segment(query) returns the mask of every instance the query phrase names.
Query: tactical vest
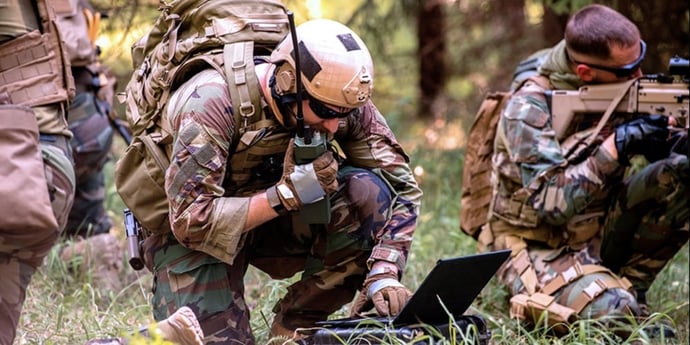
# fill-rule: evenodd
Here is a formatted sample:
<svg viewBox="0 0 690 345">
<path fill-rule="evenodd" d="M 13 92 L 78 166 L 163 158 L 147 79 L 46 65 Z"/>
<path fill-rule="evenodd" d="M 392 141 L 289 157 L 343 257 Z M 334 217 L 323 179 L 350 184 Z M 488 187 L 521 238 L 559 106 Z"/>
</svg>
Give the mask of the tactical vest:
<svg viewBox="0 0 690 345">
<path fill-rule="evenodd" d="M 0 104 L 26 105 L 31 107 L 56 103 L 66 102 L 73 97 L 75 92 L 73 79 L 71 73 L 69 60 L 66 56 L 56 23 L 56 13 L 62 13 L 71 11 L 71 6 L 69 0 L 39 0 L 29 2 L 37 8 L 21 9 L 23 11 L 37 11 L 40 18 L 39 28 L 13 39 L 0 44 L 0 54 L 3 58 L 0 67 Z"/>
<path fill-rule="evenodd" d="M 276 120 L 266 102 L 262 98 L 261 102 L 263 110 L 259 113 L 262 118 L 254 122 L 243 122 L 241 116 L 235 116 L 235 123 L 237 127 L 229 148 L 230 156 L 227 161 L 226 173 L 223 184 L 225 191 L 225 196 L 250 196 L 275 184 L 281 178 L 283 162 L 287 146 L 293 134 Z M 177 104 L 177 98 L 186 99 L 192 88 L 181 90 L 171 96 L 170 103 L 172 107 L 166 110 L 169 118 L 178 112 L 181 104 Z M 211 78 L 215 78 L 218 83 L 223 81 L 221 74 L 222 66 L 217 66 L 211 59 L 211 64 L 217 73 Z"/>
<path fill-rule="evenodd" d="M 568 164 L 561 166 L 555 166 L 549 169 L 531 184 L 511 192 L 503 190 L 495 184 L 499 181 L 494 180 L 494 190 L 489 213 L 489 219 L 500 220 L 505 226 L 493 226 L 493 238 L 505 234 L 510 233 L 526 239 L 542 242 L 554 248 L 567 244 L 584 243 L 596 235 L 606 207 L 602 202 L 589 205 L 587 209 L 574 217 L 561 227 L 543 223 L 539 221 L 537 212 L 531 205 L 528 200 L 535 193 L 542 182 L 550 178 L 557 170 L 565 168 Z M 591 133 L 593 129 L 576 132 L 561 142 L 561 148 L 564 155 L 570 152 L 571 148 Z M 499 129 L 495 141 L 497 147 L 503 146 L 505 139 L 499 134 L 503 132 Z M 533 87 L 545 89 L 546 85 L 536 85 L 532 83 Z M 523 87 L 529 87 L 530 83 L 526 83 Z"/>
</svg>

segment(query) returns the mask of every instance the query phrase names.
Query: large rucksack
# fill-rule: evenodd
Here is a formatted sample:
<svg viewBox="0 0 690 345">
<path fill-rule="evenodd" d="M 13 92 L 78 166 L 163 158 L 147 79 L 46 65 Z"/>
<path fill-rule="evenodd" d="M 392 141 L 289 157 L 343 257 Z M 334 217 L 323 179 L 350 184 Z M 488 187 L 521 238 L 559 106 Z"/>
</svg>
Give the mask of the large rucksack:
<svg viewBox="0 0 690 345">
<path fill-rule="evenodd" d="M 225 77 L 231 98 L 236 124 L 247 127 L 263 118 L 260 89 L 254 68 L 254 55 L 267 55 L 290 32 L 285 7 L 277 0 L 174 0 L 166 3 L 162 2 L 160 15 L 149 32 L 132 46 L 132 56 L 134 72 L 125 89 L 126 116 L 132 135 L 132 142 L 116 164 L 114 182 L 123 201 L 146 230 L 155 233 L 169 230 L 168 205 L 164 187 L 164 174 L 170 162 L 172 135 L 169 123 L 162 114 L 172 92 L 193 75 L 204 69 L 213 68 Z M 241 129 L 237 129 L 233 141 L 237 142 Z"/>
<path fill-rule="evenodd" d="M 478 240 L 483 225 L 487 223 L 492 194 L 491 174 L 492 170 L 492 158 L 494 151 L 494 142 L 498 123 L 502 112 L 512 95 L 514 91 L 498 91 L 488 93 L 483 100 L 475 116 L 467 139 L 463 167 L 460 214 L 460 229 L 467 234 Z M 532 81 L 543 87 L 548 87 L 548 79 L 535 73 L 524 75 L 515 88 L 518 89 L 528 80 Z"/>
</svg>

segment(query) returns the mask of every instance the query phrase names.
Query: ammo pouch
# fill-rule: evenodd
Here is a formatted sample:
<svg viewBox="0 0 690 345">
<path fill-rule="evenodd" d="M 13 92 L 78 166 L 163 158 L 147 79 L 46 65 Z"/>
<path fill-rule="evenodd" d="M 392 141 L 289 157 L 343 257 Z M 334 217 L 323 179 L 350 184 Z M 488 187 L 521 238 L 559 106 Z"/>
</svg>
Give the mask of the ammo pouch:
<svg viewBox="0 0 690 345">
<path fill-rule="evenodd" d="M 43 105 L 67 101 L 74 93 L 74 86 L 72 77 L 69 71 L 69 63 L 64 61 L 61 47 L 56 34 L 50 32 L 42 34 L 36 30 L 6 42 L 0 45 L 0 53 L 3 57 L 0 66 L 0 103 L 7 103 L 31 106 Z"/>
<path fill-rule="evenodd" d="M 532 228 L 537 227 L 539 222 L 536 210 L 531 207 L 528 202 L 529 197 L 527 188 L 524 188 L 508 196 L 497 193 L 493 197 L 490 208 L 490 214 L 491 216 L 502 220 L 512 225 L 516 226 Z"/>
<path fill-rule="evenodd" d="M 154 132 L 133 137 L 132 141 L 116 164 L 115 168 L 114 179 L 118 191 L 124 202 L 140 223 L 145 233 L 165 233 L 170 231 L 168 201 L 165 189 L 165 173 L 170 163 L 168 151 L 172 142 L 172 136 L 166 133 Z"/>
<path fill-rule="evenodd" d="M 0 228 L 4 231 L 15 231 L 23 233 L 39 230 L 49 230 L 58 231 L 58 225 L 51 202 L 46 177 L 46 172 L 39 143 L 39 135 L 36 117 L 29 107 L 17 105 L 0 105 L 0 170 L 0 174 L 3 178 L 0 184 L 0 209 L 4 213 L 0 219 Z M 18 197 L 8 197 L 13 195 Z"/>
</svg>

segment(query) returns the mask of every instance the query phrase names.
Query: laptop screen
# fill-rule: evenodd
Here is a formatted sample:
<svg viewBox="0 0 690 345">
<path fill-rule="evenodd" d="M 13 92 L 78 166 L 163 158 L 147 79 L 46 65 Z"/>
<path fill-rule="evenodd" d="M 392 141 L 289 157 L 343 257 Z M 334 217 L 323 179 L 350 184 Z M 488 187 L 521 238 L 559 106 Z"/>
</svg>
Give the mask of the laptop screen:
<svg viewBox="0 0 690 345">
<path fill-rule="evenodd" d="M 440 259 L 424 279 L 417 290 L 399 313 L 392 321 L 395 326 L 421 323 L 430 324 L 446 324 L 449 320 L 449 313 L 456 317 L 462 315 L 509 256 L 510 250 L 497 251 L 458 257 Z M 365 319 L 361 318 L 343 318 L 316 322 L 320 326 L 355 327 Z M 383 323 L 391 322 L 391 318 L 383 317 L 374 317 L 368 319 Z"/>
<path fill-rule="evenodd" d="M 394 325 L 421 323 L 432 324 L 448 323 L 449 319 L 449 313 L 455 316 L 462 315 L 509 256 L 510 250 L 497 251 L 482 253 L 459 257 L 440 259 L 425 278 L 417 290 L 393 321 Z"/>
</svg>

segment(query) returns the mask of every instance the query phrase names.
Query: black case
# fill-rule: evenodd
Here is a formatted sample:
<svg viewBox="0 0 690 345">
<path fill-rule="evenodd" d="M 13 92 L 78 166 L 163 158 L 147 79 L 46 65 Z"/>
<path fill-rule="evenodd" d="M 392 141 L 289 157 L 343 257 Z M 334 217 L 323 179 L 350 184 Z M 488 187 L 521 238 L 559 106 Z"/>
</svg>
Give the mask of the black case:
<svg viewBox="0 0 690 345">
<path fill-rule="evenodd" d="M 454 324 L 432 325 L 411 325 L 396 327 L 378 322 L 370 322 L 364 321 L 353 327 L 323 327 L 299 331 L 307 337 L 296 342 L 300 345 L 363 345 L 386 344 L 399 344 L 402 340 L 405 344 L 426 345 L 437 344 L 443 340 L 450 340 L 454 336 L 458 344 L 468 344 L 487 345 L 491 337 L 491 333 L 482 317 L 477 315 L 465 315 L 457 317 Z"/>
</svg>

